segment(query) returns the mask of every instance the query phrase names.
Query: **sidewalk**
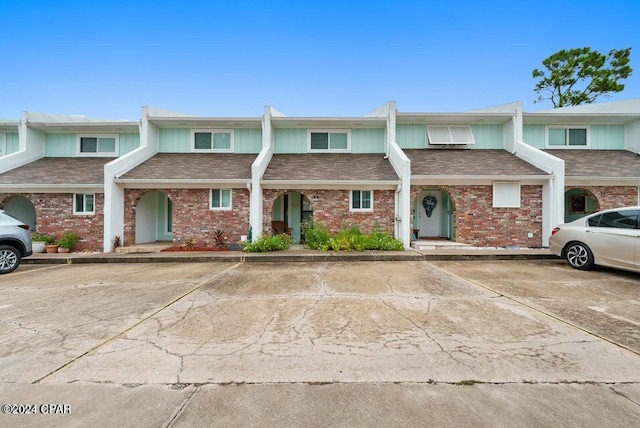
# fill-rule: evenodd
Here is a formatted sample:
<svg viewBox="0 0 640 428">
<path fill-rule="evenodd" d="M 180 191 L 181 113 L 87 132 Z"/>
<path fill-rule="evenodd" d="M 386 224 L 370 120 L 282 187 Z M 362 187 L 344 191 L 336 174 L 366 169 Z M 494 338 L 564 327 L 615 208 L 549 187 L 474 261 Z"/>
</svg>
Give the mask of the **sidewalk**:
<svg viewBox="0 0 640 428">
<path fill-rule="evenodd" d="M 329 251 L 325 252 L 305 249 L 300 246 L 295 246 L 288 250 L 265 253 L 247 253 L 240 251 L 195 251 L 163 252 L 135 251 L 123 254 L 119 253 L 79 253 L 57 254 L 38 253 L 23 259 L 22 264 L 68 264 L 91 263 L 192 263 L 215 262 L 332 262 L 347 261 L 412 261 L 435 260 L 513 260 L 558 259 L 547 248 L 485 248 L 471 247 L 444 249 L 388 251 L 340 252 Z"/>
</svg>

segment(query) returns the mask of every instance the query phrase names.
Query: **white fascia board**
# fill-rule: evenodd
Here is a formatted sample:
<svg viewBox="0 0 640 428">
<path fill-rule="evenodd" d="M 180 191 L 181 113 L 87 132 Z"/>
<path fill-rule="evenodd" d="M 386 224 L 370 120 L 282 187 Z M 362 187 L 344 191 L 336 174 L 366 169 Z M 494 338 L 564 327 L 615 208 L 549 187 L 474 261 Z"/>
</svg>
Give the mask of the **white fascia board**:
<svg viewBox="0 0 640 428">
<path fill-rule="evenodd" d="M 182 189 L 189 188 L 214 188 L 218 187 L 231 188 L 247 188 L 247 184 L 252 181 L 249 179 L 221 179 L 217 180 L 201 179 L 116 179 L 115 182 L 125 188 L 150 188 L 154 189 L 163 188 L 178 188 Z"/>
<path fill-rule="evenodd" d="M 583 176 L 565 176 L 565 186 L 577 187 L 582 186 L 628 186 L 637 187 L 640 183 L 640 177 L 605 177 Z"/>
<path fill-rule="evenodd" d="M 207 128 L 211 127 L 218 128 L 261 128 L 262 124 L 262 118 L 256 117 L 247 118 L 247 117 L 240 118 L 230 117 L 150 117 L 149 121 L 161 127 L 190 128 Z"/>
<path fill-rule="evenodd" d="M 104 186 L 100 184 L 26 184 L 4 184 L 0 185 L 0 192 L 7 192 L 7 191 L 23 193 L 77 193 L 79 192 L 104 193 Z"/>
<path fill-rule="evenodd" d="M 516 112 L 510 114 L 491 112 L 450 113 L 423 113 L 419 112 L 413 113 L 402 113 L 398 112 L 396 116 L 396 120 L 398 124 L 431 124 L 454 125 L 470 125 L 493 124 L 503 124 L 508 121 L 510 121 Z"/>
<path fill-rule="evenodd" d="M 427 176 L 421 175 L 413 175 L 411 178 L 411 185 L 425 186 L 426 185 L 487 185 L 496 182 L 519 182 L 523 184 L 544 184 L 552 177 L 549 175 L 470 175 L 463 176 L 441 175 L 431 175 Z"/>
<path fill-rule="evenodd" d="M 271 120 L 273 127 L 278 128 L 317 128 L 322 129 L 326 128 L 343 129 L 374 128 L 382 129 L 386 127 L 387 121 L 387 117 L 281 117 L 272 117 Z"/>
<path fill-rule="evenodd" d="M 316 180 L 312 181 L 306 180 L 261 180 L 261 187 L 264 189 L 306 189 L 321 190 L 325 189 L 338 190 L 349 190 L 353 189 L 364 190 L 395 190 L 401 182 L 397 180 L 332 180 L 320 181 Z"/>
</svg>

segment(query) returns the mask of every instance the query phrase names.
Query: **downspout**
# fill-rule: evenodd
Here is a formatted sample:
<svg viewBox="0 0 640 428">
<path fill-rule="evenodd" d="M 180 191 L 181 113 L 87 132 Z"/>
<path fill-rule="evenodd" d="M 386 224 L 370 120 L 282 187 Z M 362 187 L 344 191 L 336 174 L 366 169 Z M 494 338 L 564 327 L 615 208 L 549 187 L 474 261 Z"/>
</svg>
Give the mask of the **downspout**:
<svg viewBox="0 0 640 428">
<path fill-rule="evenodd" d="M 401 232 L 399 224 L 400 221 L 402 221 L 402 214 L 399 212 L 400 208 L 400 198 L 399 196 L 402 189 L 402 184 L 398 184 L 396 189 L 394 199 L 395 197 L 395 202 L 394 204 L 396 208 L 395 219 L 394 218 L 395 232 L 396 236 L 399 236 Z"/>
</svg>

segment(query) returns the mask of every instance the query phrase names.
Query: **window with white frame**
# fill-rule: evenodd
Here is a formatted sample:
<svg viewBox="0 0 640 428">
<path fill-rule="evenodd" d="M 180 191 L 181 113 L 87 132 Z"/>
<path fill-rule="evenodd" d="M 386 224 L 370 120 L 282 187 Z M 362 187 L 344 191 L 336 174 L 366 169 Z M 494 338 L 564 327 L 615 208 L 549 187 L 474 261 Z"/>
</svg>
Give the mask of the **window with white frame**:
<svg viewBox="0 0 640 428">
<path fill-rule="evenodd" d="M 73 208 L 74 214 L 83 215 L 95 214 L 95 194 L 87 194 L 75 193 L 74 196 L 74 206 Z"/>
<path fill-rule="evenodd" d="M 211 189 L 210 194 L 210 210 L 231 210 L 232 206 L 232 194 L 231 189 Z"/>
<path fill-rule="evenodd" d="M 233 130 L 228 130 L 217 129 L 213 130 L 192 130 L 192 149 L 196 152 L 233 152 L 233 140 L 234 134 Z"/>
<path fill-rule="evenodd" d="M 118 135 L 80 135 L 78 138 L 78 155 L 91 156 L 117 156 L 118 152 Z"/>
<path fill-rule="evenodd" d="M 373 191 L 369 190 L 352 190 L 350 193 L 350 211 L 360 212 L 373 211 Z"/>
<path fill-rule="evenodd" d="M 519 208 L 521 205 L 520 196 L 521 196 L 520 192 L 521 188 L 519 182 L 495 182 L 493 185 L 493 208 Z"/>
<path fill-rule="evenodd" d="M 575 147 L 588 147 L 590 136 L 589 127 L 582 126 L 580 127 L 558 126 L 547 126 L 547 147 L 550 148 Z"/>
<path fill-rule="evenodd" d="M 350 152 L 351 134 L 350 130 L 308 130 L 308 151 L 313 152 Z"/>
</svg>

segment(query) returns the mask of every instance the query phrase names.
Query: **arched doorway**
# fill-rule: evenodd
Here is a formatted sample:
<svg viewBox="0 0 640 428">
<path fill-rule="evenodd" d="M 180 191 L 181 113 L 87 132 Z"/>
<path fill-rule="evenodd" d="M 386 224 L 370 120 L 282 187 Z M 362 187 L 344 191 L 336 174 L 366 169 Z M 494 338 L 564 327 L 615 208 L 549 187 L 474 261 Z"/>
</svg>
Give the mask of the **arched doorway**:
<svg viewBox="0 0 640 428">
<path fill-rule="evenodd" d="M 171 200 L 164 192 L 158 191 L 150 191 L 140 198 L 136 207 L 135 222 L 135 243 L 137 244 L 154 242 L 159 241 L 172 241 L 173 237 L 173 205 Z"/>
<path fill-rule="evenodd" d="M 453 204 L 450 196 L 448 192 L 438 189 L 424 189 L 418 193 L 418 195 L 413 202 L 413 211 L 414 215 L 413 230 L 416 238 L 437 239 L 453 239 Z"/>
<path fill-rule="evenodd" d="M 23 196 L 18 195 L 10 198 L 4 205 L 4 210 L 9 214 L 28 225 L 31 231 L 36 231 L 36 213 L 34 205 L 30 200 Z"/>
<path fill-rule="evenodd" d="M 299 243 L 304 241 L 304 237 L 302 233 L 301 226 L 302 222 L 309 221 L 313 218 L 313 208 L 309 199 L 301 193 L 297 192 L 287 192 L 278 196 L 274 202 L 272 216 L 272 221 L 285 221 L 291 230 L 291 235 L 294 243 Z"/>
<path fill-rule="evenodd" d="M 565 192 L 565 211 L 564 222 L 567 223 L 578 219 L 582 217 L 600 210 L 599 202 L 593 193 L 588 190 L 579 188 L 574 188 Z"/>
</svg>

